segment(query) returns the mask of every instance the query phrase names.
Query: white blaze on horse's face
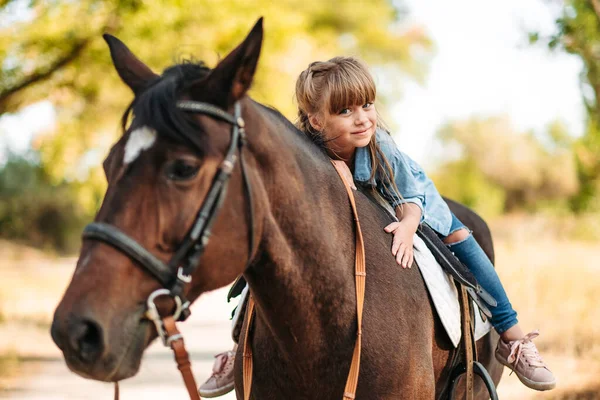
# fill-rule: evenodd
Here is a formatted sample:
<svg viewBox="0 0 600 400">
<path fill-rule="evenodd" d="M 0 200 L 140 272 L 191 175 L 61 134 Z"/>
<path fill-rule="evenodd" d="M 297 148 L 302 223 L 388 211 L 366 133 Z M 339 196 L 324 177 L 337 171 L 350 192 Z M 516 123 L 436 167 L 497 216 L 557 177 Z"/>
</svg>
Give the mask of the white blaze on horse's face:
<svg viewBox="0 0 600 400">
<path fill-rule="evenodd" d="M 150 148 L 156 140 L 157 132 L 153 129 L 147 126 L 143 126 L 131 132 L 125 147 L 124 163 L 128 164 L 135 160 L 143 150 Z"/>
</svg>

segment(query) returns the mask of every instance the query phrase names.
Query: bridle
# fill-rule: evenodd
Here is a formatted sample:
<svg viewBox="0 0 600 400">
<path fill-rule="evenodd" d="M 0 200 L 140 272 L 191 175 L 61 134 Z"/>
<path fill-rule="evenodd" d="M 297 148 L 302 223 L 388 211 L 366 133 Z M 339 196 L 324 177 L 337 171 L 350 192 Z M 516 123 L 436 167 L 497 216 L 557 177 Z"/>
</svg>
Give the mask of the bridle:
<svg viewBox="0 0 600 400">
<path fill-rule="evenodd" d="M 215 175 L 208 193 L 191 228 L 169 262 L 165 264 L 136 241 L 114 226 L 103 222 L 94 222 L 85 227 L 82 235 L 83 239 L 99 240 L 114 247 L 127 255 L 158 280 L 163 287 L 151 293 L 147 301 L 146 317 L 154 322 L 158 334 L 167 347 L 170 343 L 163 321 L 154 301 L 159 297 L 166 296 L 173 298 L 176 308 L 172 318 L 176 321 L 183 321 L 190 315 L 189 302 L 184 296 L 183 291 L 185 285 L 191 282 L 193 273 L 197 268 L 199 260 L 207 245 L 211 234 L 211 228 L 222 206 L 230 179 L 237 160 L 236 152 L 239 148 L 241 170 L 249 206 L 249 260 L 245 268 L 250 264 L 251 256 L 254 247 L 253 228 L 253 206 L 250 186 L 244 162 L 242 149 L 247 142 L 245 130 L 245 123 L 241 116 L 241 107 L 239 100 L 235 102 L 233 115 L 209 103 L 184 100 L 176 102 L 177 108 L 190 113 L 203 114 L 228 123 L 232 126 L 230 143 L 224 158 Z"/>
</svg>

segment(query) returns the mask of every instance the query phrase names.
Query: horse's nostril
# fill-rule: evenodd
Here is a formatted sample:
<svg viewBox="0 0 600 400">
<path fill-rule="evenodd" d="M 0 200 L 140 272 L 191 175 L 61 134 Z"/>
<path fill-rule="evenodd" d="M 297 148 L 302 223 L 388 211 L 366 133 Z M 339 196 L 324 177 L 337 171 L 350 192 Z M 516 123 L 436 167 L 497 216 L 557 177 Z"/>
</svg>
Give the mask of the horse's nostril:
<svg viewBox="0 0 600 400">
<path fill-rule="evenodd" d="M 104 349 L 102 333 L 102 330 L 98 324 L 91 320 L 83 319 L 71 324 L 69 328 L 69 337 L 71 346 L 79 355 L 82 360 L 88 362 L 93 362 L 101 355 Z"/>
</svg>

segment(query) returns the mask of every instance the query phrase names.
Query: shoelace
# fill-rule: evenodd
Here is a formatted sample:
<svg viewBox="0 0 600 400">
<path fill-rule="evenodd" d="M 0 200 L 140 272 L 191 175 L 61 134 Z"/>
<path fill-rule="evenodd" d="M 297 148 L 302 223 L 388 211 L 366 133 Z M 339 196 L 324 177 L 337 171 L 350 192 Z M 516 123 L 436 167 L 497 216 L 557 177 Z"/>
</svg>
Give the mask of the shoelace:
<svg viewBox="0 0 600 400">
<path fill-rule="evenodd" d="M 529 365 L 536 367 L 546 367 L 535 345 L 531 340 L 539 336 L 539 331 L 536 330 L 531 332 L 519 340 L 512 342 L 511 347 L 511 351 L 507 359 L 509 363 L 513 364 L 513 373 L 519 362 L 522 356 Z"/>
<path fill-rule="evenodd" d="M 222 375 L 226 365 L 231 361 L 233 361 L 235 356 L 232 351 L 228 351 L 216 355 L 215 358 L 215 363 L 213 367 L 213 374 L 214 376 L 218 376 Z"/>
</svg>

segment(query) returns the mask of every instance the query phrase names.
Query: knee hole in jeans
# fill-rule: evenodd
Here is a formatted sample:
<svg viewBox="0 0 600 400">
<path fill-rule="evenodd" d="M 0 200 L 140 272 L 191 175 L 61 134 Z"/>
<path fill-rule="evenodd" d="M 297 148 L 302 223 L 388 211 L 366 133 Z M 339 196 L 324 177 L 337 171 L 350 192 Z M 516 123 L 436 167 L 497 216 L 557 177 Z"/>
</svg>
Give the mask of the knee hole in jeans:
<svg viewBox="0 0 600 400">
<path fill-rule="evenodd" d="M 445 244 L 449 245 L 453 245 L 461 243 L 468 239 L 471 235 L 471 232 L 467 229 L 465 228 L 461 228 L 451 233 L 443 240 Z"/>
</svg>

